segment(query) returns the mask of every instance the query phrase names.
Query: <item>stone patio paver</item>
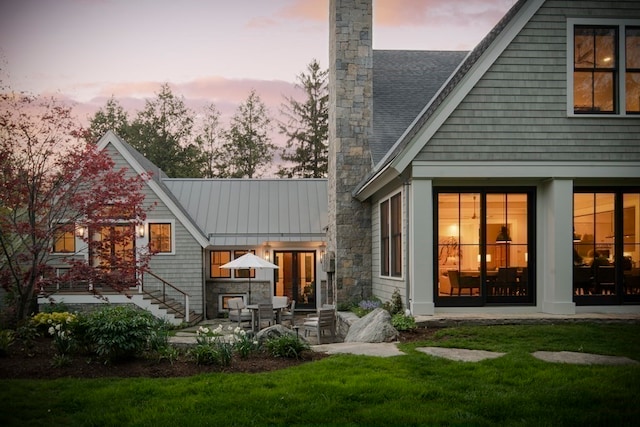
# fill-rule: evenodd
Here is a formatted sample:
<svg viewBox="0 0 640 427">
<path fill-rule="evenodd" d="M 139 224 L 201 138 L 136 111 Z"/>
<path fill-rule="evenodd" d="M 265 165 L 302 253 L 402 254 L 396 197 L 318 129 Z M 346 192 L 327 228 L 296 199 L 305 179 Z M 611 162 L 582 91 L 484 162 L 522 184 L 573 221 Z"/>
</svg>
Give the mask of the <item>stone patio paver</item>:
<svg viewBox="0 0 640 427">
<path fill-rule="evenodd" d="M 453 348 L 433 347 L 418 347 L 416 350 L 432 356 L 441 357 L 456 361 L 473 362 L 478 362 L 487 359 L 494 359 L 505 355 L 506 353 L 495 352 L 480 350 L 474 350 Z"/>
<path fill-rule="evenodd" d="M 563 351 L 557 352 L 541 351 L 537 351 L 531 354 L 538 359 L 548 362 L 557 363 L 563 363 L 589 365 L 597 364 L 600 365 L 631 365 L 640 363 L 638 361 L 624 357 L 603 355 L 575 352 Z"/>
</svg>

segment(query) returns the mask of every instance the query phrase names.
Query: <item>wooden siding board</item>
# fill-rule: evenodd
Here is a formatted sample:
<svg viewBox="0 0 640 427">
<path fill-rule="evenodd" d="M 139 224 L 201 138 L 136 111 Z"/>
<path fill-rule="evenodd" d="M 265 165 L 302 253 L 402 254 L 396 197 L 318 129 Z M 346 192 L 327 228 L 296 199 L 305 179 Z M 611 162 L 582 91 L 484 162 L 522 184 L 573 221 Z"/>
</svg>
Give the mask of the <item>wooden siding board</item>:
<svg viewBox="0 0 640 427">
<path fill-rule="evenodd" d="M 540 9 L 440 128 L 415 159 L 422 160 L 534 160 L 538 161 L 601 160 L 640 161 L 640 117 L 568 117 L 566 109 L 567 82 L 566 67 L 566 18 L 593 17 L 626 19 L 630 16 L 640 16 L 640 2 L 632 1 L 590 2 L 568 1 L 548 1 Z"/>
</svg>

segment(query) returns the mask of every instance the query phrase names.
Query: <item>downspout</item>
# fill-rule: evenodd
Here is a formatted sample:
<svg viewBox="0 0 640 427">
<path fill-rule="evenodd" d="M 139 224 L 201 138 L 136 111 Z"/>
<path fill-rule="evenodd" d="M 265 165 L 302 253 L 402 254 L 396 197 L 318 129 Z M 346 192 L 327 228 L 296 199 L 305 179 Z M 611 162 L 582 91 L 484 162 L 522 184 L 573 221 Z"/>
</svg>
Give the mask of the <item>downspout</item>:
<svg viewBox="0 0 640 427">
<path fill-rule="evenodd" d="M 410 247 L 409 243 L 410 235 L 410 221 L 409 214 L 410 210 L 409 203 L 410 201 L 409 192 L 411 185 L 409 181 L 405 180 L 403 183 L 403 190 L 405 205 L 406 218 L 405 222 L 406 226 L 405 240 L 404 247 L 406 264 L 405 297 L 405 307 L 410 310 L 412 298 L 411 297 L 411 274 L 409 274 L 411 264 Z"/>
</svg>

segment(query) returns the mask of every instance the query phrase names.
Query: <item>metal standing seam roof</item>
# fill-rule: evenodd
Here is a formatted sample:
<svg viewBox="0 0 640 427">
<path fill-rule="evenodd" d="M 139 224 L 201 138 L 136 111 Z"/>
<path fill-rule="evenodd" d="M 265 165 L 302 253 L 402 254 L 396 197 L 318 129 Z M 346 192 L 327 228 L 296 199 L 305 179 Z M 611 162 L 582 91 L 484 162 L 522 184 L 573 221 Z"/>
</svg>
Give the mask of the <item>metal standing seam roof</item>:
<svg viewBox="0 0 640 427">
<path fill-rule="evenodd" d="M 202 230 L 208 235 L 210 244 L 219 246 L 259 245 L 269 241 L 321 241 L 325 239 L 325 230 L 328 219 L 327 179 L 178 179 L 164 178 L 163 183 L 198 226 Z"/>
</svg>

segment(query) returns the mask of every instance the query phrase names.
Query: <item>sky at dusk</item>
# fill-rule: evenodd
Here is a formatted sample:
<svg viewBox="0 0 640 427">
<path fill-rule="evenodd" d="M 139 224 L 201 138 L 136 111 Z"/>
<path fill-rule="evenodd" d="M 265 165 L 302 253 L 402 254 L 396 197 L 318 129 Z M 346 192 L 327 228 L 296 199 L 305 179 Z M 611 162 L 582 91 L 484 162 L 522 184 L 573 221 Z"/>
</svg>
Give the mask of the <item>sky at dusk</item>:
<svg viewBox="0 0 640 427">
<path fill-rule="evenodd" d="M 276 119 L 284 96 L 294 95 L 296 77 L 315 58 L 323 68 L 328 68 L 329 0 L 0 0 L 0 65 L 2 82 L 14 90 L 22 90 L 37 95 L 52 95 L 73 103 L 78 119 L 84 123 L 113 95 L 132 115 L 144 107 L 144 100 L 154 97 L 163 82 L 169 83 L 174 94 L 184 97 L 186 105 L 196 111 L 212 101 L 227 119 L 254 88 Z M 373 0 L 373 49 L 470 50 L 484 37 L 513 4 L 516 0 Z"/>
</svg>

